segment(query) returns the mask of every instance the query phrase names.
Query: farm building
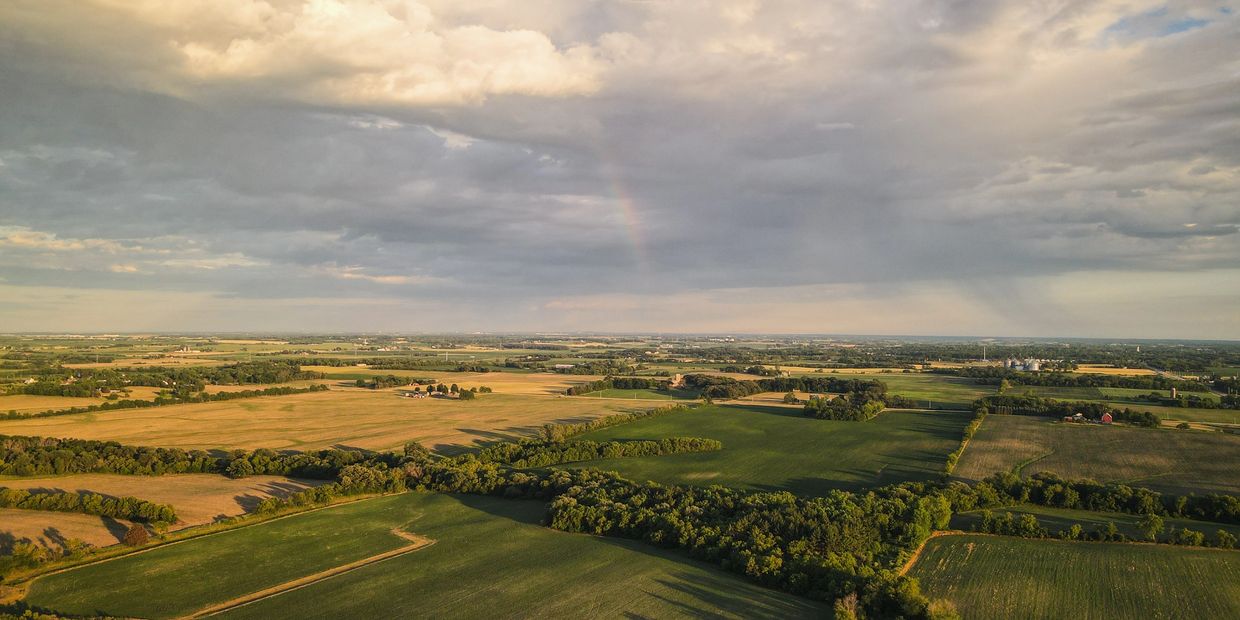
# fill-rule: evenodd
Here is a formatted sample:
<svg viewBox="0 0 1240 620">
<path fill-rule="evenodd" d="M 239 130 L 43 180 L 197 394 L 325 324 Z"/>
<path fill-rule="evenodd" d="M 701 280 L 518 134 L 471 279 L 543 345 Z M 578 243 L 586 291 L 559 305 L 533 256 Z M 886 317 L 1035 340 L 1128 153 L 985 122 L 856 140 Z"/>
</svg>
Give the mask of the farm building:
<svg viewBox="0 0 1240 620">
<path fill-rule="evenodd" d="M 1107 412 L 1101 416 L 1100 421 L 1103 424 L 1108 424 L 1112 423 L 1113 418 L 1111 413 Z"/>
</svg>

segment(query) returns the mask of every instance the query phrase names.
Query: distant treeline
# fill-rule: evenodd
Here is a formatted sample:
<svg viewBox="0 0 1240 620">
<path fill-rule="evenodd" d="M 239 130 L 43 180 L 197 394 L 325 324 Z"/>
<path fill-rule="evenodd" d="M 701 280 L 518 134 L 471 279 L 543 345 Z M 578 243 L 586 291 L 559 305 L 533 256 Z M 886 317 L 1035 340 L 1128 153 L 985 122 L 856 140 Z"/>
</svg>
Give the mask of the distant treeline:
<svg viewBox="0 0 1240 620">
<path fill-rule="evenodd" d="M 282 387 L 272 387 L 259 390 L 250 390 L 182 395 L 172 394 L 158 396 L 153 400 L 127 399 L 106 402 L 90 405 L 32 413 L 20 413 L 14 410 L 0 417 L 4 419 L 18 419 L 59 416 L 100 411 L 109 411 L 123 409 L 144 408 L 183 404 L 215 402 L 270 396 L 301 394 L 328 390 L 326 385 L 316 384 L 304 388 Z"/>
<path fill-rule="evenodd" d="M 67 492 L 32 492 L 25 489 L 17 489 L 0 487 L 0 508 L 14 508 L 18 509 L 81 513 L 134 521 L 171 524 L 177 520 L 175 509 L 171 505 L 158 504 L 132 497 L 109 497 L 93 493 L 82 494 Z"/>
<path fill-rule="evenodd" d="M 1102 388 L 1106 387 L 1135 389 L 1168 390 L 1172 388 L 1191 391 L 1205 391 L 1206 387 L 1198 382 L 1172 379 L 1159 375 L 1143 375 L 1135 376 L 1092 374 L 1076 374 L 1059 372 L 1018 371 L 1001 367 L 983 367 L 972 366 L 961 368 L 940 368 L 930 369 L 931 373 L 957 376 L 974 379 L 976 383 L 988 385 L 998 385 L 1004 380 L 1013 385 L 1055 387 L 1083 387 Z"/>
<path fill-rule="evenodd" d="M 608 389 L 644 389 L 665 390 L 670 387 L 670 381 L 663 379 L 655 379 L 644 377 L 609 377 L 604 379 L 590 382 L 568 388 L 565 393 L 570 396 L 580 395 Z"/>
<path fill-rule="evenodd" d="M 1079 413 L 1089 420 L 1100 420 L 1105 413 L 1111 413 L 1113 421 L 1145 427 L 1154 428 L 1161 426 L 1161 419 L 1157 414 L 1128 409 L 1118 410 L 1105 403 L 1084 401 L 1064 401 L 1034 396 L 1000 395 L 990 395 L 974 401 L 974 412 L 983 410 L 989 413 L 1054 417 L 1069 417 Z"/>
<path fill-rule="evenodd" d="M 1179 393 L 1175 397 L 1165 396 L 1156 392 L 1136 397 L 1159 406 L 1190 408 L 1219 409 L 1240 409 L 1240 396 L 1232 394 L 1221 395 L 1217 400 L 1213 398 L 1199 396 L 1191 393 Z"/>
<path fill-rule="evenodd" d="M 142 386 L 164 388 L 185 395 L 203 390 L 206 385 L 237 385 L 287 383 L 292 381 L 322 379 L 322 373 L 302 371 L 296 362 L 281 360 L 248 362 L 216 367 L 150 368 L 119 368 L 59 369 L 53 373 L 42 374 L 35 383 L 18 386 L 16 393 L 53 396 L 89 397 L 99 394 L 103 389 L 118 390 L 133 386 Z"/>
<path fill-rule="evenodd" d="M 219 473 L 235 478 L 261 474 L 284 475 L 320 479 L 332 479 L 346 466 L 377 459 L 391 464 L 396 462 L 394 456 L 353 450 L 322 450 L 314 452 L 279 453 L 265 449 L 250 451 L 237 450 L 218 456 L 203 451 L 121 445 L 117 442 L 28 436 L 0 435 L 0 474 L 25 477 L 87 473 L 108 473 L 138 475 L 156 475 L 182 473 Z"/>
<path fill-rule="evenodd" d="M 657 440 L 645 440 L 598 442 L 583 440 L 569 442 L 525 441 L 514 443 L 503 443 L 488 447 L 475 454 L 468 454 L 458 458 L 505 464 L 518 468 L 544 467 L 565 463 L 627 457 L 658 456 L 681 453 L 716 451 L 722 449 L 722 443 L 718 440 L 695 437 L 674 437 Z"/>
<path fill-rule="evenodd" d="M 690 374 L 683 377 L 686 388 L 698 390 L 702 396 L 714 399 L 734 399 L 764 392 L 780 392 L 799 391 L 811 393 L 863 393 L 886 394 L 886 384 L 876 380 L 849 379 L 834 377 L 776 377 L 753 380 L 738 380 L 730 377 L 700 374 Z"/>
<path fill-rule="evenodd" d="M 552 423 L 546 424 L 539 430 L 539 439 L 548 442 L 558 442 L 579 435 L 604 428 L 624 424 L 642 419 L 684 412 L 692 411 L 697 405 L 681 404 L 659 407 L 644 411 L 628 413 L 613 414 L 578 423 Z"/>
</svg>

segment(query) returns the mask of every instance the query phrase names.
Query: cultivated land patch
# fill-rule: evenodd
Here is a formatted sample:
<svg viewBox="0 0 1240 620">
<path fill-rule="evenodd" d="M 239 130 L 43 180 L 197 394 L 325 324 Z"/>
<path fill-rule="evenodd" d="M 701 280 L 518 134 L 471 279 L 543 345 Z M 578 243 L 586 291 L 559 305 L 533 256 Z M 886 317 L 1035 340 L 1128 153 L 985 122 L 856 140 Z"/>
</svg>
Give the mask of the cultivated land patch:
<svg viewBox="0 0 1240 620">
<path fill-rule="evenodd" d="M 338 446 L 382 450 L 400 449 L 407 441 L 416 440 L 433 449 L 451 452 L 497 440 L 508 440 L 533 434 L 545 423 L 579 421 L 613 413 L 648 409 L 657 403 L 596 399 L 554 398 L 485 393 L 470 401 L 401 398 L 397 390 L 335 389 L 323 392 L 70 415 L 36 419 L 0 421 L 0 434 L 11 434 L 115 440 L 126 444 L 194 449 L 251 449 L 260 448 L 308 450 Z"/>
<path fill-rule="evenodd" d="M 0 415 L 13 411 L 20 413 L 38 413 L 51 410 L 56 410 L 102 404 L 110 401 L 102 397 L 78 397 L 15 394 L 0 396 Z M 129 400 L 152 400 L 161 391 L 159 388 L 143 386 L 130 387 L 128 396 L 118 395 L 118 399 Z"/>
<path fill-rule="evenodd" d="M 893 374 L 882 374 L 871 377 L 887 384 L 889 393 L 912 399 L 918 407 L 969 409 L 974 401 L 983 396 L 994 394 L 998 390 L 996 386 L 977 384 L 966 378 L 924 373 L 897 373 Z"/>
<path fill-rule="evenodd" d="M 1146 411 L 1156 414 L 1165 421 L 1177 422 L 1181 421 L 1222 424 L 1240 424 L 1240 410 L 1195 408 L 1157 405 L 1137 398 L 1152 392 L 1169 397 L 1169 390 L 1148 390 L 1117 388 L 1019 386 L 1013 389 L 1014 393 L 1032 392 L 1036 395 L 1061 400 L 1103 402 L 1116 409 L 1128 408 L 1137 411 Z M 1217 401 L 1217 395 L 1204 392 L 1184 392 L 1200 397 Z"/>
<path fill-rule="evenodd" d="M 1043 417 L 1008 415 L 990 415 L 985 420 L 960 459 L 955 475 L 966 480 L 979 480 L 992 474 L 1018 469 L 1025 475 L 1046 471 L 1067 478 L 1089 478 L 1102 482 L 1119 482 L 1175 493 L 1240 493 L 1240 436 L 1216 432 L 1187 431 L 1084 424 L 1063 424 Z"/>
<path fill-rule="evenodd" d="M 0 478 L 0 487 L 20 488 L 35 491 L 58 491 L 80 493 L 96 493 L 108 496 L 131 496 L 157 503 L 173 505 L 179 520 L 173 529 L 209 523 L 224 518 L 239 515 L 253 510 L 260 501 L 269 497 L 284 497 L 313 486 L 322 485 L 325 481 L 296 479 L 280 476 L 252 476 L 240 479 L 232 479 L 216 474 L 183 474 L 156 476 L 140 476 L 109 474 L 77 474 L 57 477 L 19 478 Z M 53 517 L 46 519 L 49 526 L 59 526 L 58 519 Z M 6 530 L 7 523 L 0 521 L 0 533 Z M 72 513 L 47 513 L 55 515 Z"/>
<path fill-rule="evenodd" d="M 974 535 L 938 536 L 929 540 L 910 573 L 920 580 L 922 591 L 932 598 L 946 598 L 954 602 L 965 619 L 1010 618 L 1014 619 L 1069 618 L 1077 619 L 1148 618 L 1191 619 L 1240 617 L 1240 551 L 1134 544 L 1071 542 Z"/>
<path fill-rule="evenodd" d="M 410 493 L 361 501 L 210 536 L 42 578 L 32 583 L 27 602 L 62 612 L 164 618 L 189 614 L 216 604 L 406 546 L 409 542 L 390 533 L 393 527 L 437 542 L 431 545 L 222 613 L 223 618 L 435 617 L 473 618 L 534 617 L 713 617 L 756 618 L 822 617 L 827 609 L 812 602 L 752 585 L 737 577 L 643 543 L 564 533 L 538 526 L 545 504 L 484 497 Z"/>
<path fill-rule="evenodd" d="M 1146 368 L 1121 368 L 1109 365 L 1089 364 L 1080 364 L 1076 372 L 1078 374 L 1098 374 L 1128 376 L 1144 376 L 1158 374 L 1154 371 Z"/>
<path fill-rule="evenodd" d="M 512 372 L 466 373 L 425 370 L 392 370 L 357 367 L 303 366 L 302 370 L 325 373 L 329 379 L 341 379 L 350 380 L 367 377 L 393 375 L 399 377 L 432 379 L 449 385 L 453 383 L 468 387 L 489 386 L 497 393 L 515 395 L 525 395 L 556 396 L 563 395 L 567 388 L 602 378 L 594 375 L 567 375 L 555 373 L 524 373 Z"/>
<path fill-rule="evenodd" d="M 698 436 L 722 441 L 724 448 L 716 452 L 602 460 L 573 464 L 577 467 L 616 471 L 636 481 L 651 480 L 668 484 L 719 485 L 765 490 L 788 490 L 799 494 L 822 495 L 834 489 L 855 489 L 911 480 L 927 480 L 940 476 L 948 453 L 957 447 L 970 416 L 962 412 L 919 412 L 891 410 L 865 422 L 819 420 L 803 416 L 799 409 L 759 405 L 725 404 L 646 419 L 585 434 L 580 438 L 597 441 L 651 439 L 678 436 Z"/>
<path fill-rule="evenodd" d="M 62 550 L 70 539 L 80 540 L 98 548 L 119 543 L 132 523 L 126 521 L 85 514 L 0 508 L 0 554 L 10 554 L 13 543 L 21 541 L 32 543 L 47 549 Z M 0 486 L 7 484 L 8 480 L 0 480 Z"/>
</svg>

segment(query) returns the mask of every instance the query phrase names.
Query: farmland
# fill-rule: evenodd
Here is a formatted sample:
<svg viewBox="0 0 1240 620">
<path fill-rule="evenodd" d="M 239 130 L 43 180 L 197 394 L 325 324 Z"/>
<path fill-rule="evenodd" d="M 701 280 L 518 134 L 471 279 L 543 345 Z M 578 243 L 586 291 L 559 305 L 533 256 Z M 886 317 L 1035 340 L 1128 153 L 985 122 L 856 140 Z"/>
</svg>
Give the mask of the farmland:
<svg viewBox="0 0 1240 620">
<path fill-rule="evenodd" d="M 400 546 L 403 541 L 388 532 L 395 527 L 436 541 L 429 547 L 231 611 L 225 617 L 341 617 L 363 612 L 372 617 L 426 616 L 431 617 L 488 618 L 505 609 L 513 616 L 618 615 L 757 618 L 818 617 L 826 610 L 814 603 L 764 589 L 676 555 L 636 543 L 554 532 L 537 525 L 544 509 L 540 503 L 441 495 L 406 494 L 357 502 L 172 545 L 148 552 L 45 577 L 33 583 L 27 601 L 64 612 L 166 618 L 189 613 L 207 606 Z M 218 570 L 231 565 L 245 570 Z"/>
<path fill-rule="evenodd" d="M 1119 618 L 1232 618 L 1240 616 L 1240 551 L 1180 548 L 1163 545 L 1070 542 L 975 535 L 960 535 L 931 538 L 911 571 L 929 595 L 953 600 L 964 618 L 1069 618 L 1092 619 Z"/>
<path fill-rule="evenodd" d="M 1009 415 L 990 415 L 984 422 L 961 459 L 955 475 L 961 479 L 978 480 L 991 474 L 1020 468 L 1021 473 L 1051 472 L 1067 478 L 1089 478 L 1104 482 L 1122 482 L 1169 492 L 1211 492 L 1240 493 L 1240 481 L 1234 473 L 1240 470 L 1240 437 L 1223 433 L 1094 425 L 1064 424 L 1045 418 Z"/>
<path fill-rule="evenodd" d="M 81 493 L 93 493 L 112 496 L 132 496 L 174 506 L 179 519 L 176 528 L 205 524 L 221 518 L 245 513 L 266 497 L 281 497 L 323 482 L 295 479 L 279 476 L 252 476 L 241 479 L 230 479 L 221 475 L 209 474 L 188 474 L 151 477 L 109 474 L 76 474 L 67 476 L 26 478 L 0 477 L 0 487 Z"/>
<path fill-rule="evenodd" d="M 864 423 L 819 420 L 803 416 L 799 410 L 776 406 L 728 404 L 711 406 L 588 433 L 581 438 L 595 441 L 649 439 L 677 436 L 698 436 L 722 441 L 724 449 L 716 452 L 594 461 L 579 466 L 616 471 L 631 479 L 695 485 L 720 485 L 769 490 L 789 490 L 797 493 L 819 495 L 834 489 L 852 489 L 907 480 L 926 480 L 940 475 L 947 454 L 957 446 L 969 415 L 961 413 L 888 411 Z"/>
<path fill-rule="evenodd" d="M 650 402 L 488 394 L 467 402 L 444 399 L 404 399 L 391 390 L 335 389 L 323 392 L 143 409 L 90 413 L 26 420 L 0 421 L 0 433 L 114 440 L 129 444 L 196 449 L 264 448 L 307 450 L 337 446 L 384 450 L 400 448 L 407 441 L 416 440 L 439 450 L 454 451 L 483 442 L 529 435 L 546 422 L 581 420 L 616 412 L 650 408 Z"/>
</svg>

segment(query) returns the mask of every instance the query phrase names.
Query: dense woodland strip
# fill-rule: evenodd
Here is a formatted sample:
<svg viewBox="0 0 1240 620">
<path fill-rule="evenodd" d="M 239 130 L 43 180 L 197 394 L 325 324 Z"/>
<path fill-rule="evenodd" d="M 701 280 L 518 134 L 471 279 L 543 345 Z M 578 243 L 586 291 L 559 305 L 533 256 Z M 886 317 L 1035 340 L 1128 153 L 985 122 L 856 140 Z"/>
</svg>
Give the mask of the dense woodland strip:
<svg viewBox="0 0 1240 620">
<path fill-rule="evenodd" d="M 180 473 L 218 473 L 234 478 L 263 474 L 292 476 L 320 479 L 333 479 L 346 465 L 375 461 L 394 464 L 400 460 L 396 455 L 349 450 L 328 450 L 288 453 L 262 449 L 247 452 L 242 450 L 214 454 L 199 450 L 129 446 L 117 442 L 43 437 L 0 435 L 0 474 L 25 477 L 87 473 L 108 473 L 134 475 L 156 475 Z"/>
<path fill-rule="evenodd" d="M 170 505 L 158 504 L 132 497 L 112 497 L 91 493 L 82 494 L 69 492 L 32 492 L 28 490 L 0 487 L 0 508 L 13 508 L 31 510 L 71 512 L 159 524 L 170 524 L 175 522 L 177 518 L 174 508 Z"/>
<path fill-rule="evenodd" d="M 327 391 L 327 385 L 317 384 L 302 388 L 280 386 L 261 389 L 211 393 L 202 393 L 183 395 L 174 393 L 159 396 L 152 400 L 128 399 L 111 401 L 90 405 L 33 413 L 20 413 L 14 410 L 2 415 L 0 419 L 22 419 L 59 416 L 100 411 L 110 411 L 126 409 L 159 407 L 173 405 L 217 402 L 271 396 L 291 395 Z"/>
<path fill-rule="evenodd" d="M 505 464 L 518 468 L 544 467 L 564 463 L 628 457 L 659 456 L 681 453 L 718 451 L 724 448 L 721 441 L 697 437 L 673 437 L 656 440 L 643 440 L 598 442 L 583 440 L 568 442 L 530 441 L 497 444 L 458 458 L 466 460 L 470 459 Z"/>
</svg>

